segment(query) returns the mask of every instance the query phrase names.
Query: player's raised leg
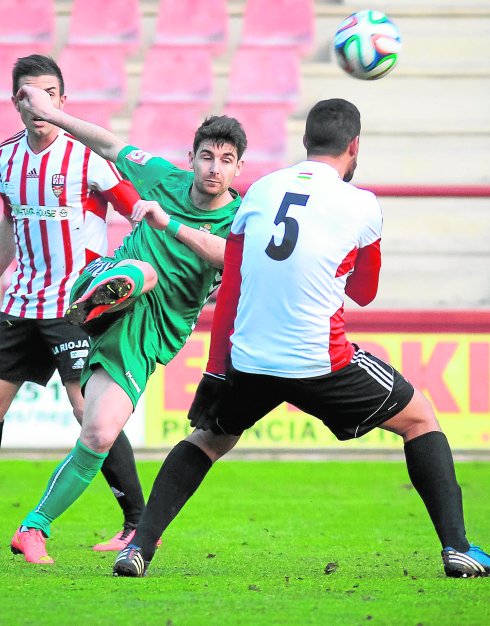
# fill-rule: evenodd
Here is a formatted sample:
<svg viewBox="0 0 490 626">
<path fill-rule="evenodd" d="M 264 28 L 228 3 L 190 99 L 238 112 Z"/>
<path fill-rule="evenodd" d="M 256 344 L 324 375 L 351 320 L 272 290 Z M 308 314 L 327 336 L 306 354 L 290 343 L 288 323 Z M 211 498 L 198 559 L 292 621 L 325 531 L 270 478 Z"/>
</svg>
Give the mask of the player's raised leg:
<svg viewBox="0 0 490 626">
<path fill-rule="evenodd" d="M 148 263 L 135 260 L 126 260 L 99 274 L 91 281 L 85 292 L 69 306 L 65 314 L 65 319 L 73 325 L 80 326 L 97 318 L 110 311 L 116 311 L 126 307 L 131 300 L 152 289 L 155 285 L 158 279 L 157 275 L 153 267 Z"/>
</svg>

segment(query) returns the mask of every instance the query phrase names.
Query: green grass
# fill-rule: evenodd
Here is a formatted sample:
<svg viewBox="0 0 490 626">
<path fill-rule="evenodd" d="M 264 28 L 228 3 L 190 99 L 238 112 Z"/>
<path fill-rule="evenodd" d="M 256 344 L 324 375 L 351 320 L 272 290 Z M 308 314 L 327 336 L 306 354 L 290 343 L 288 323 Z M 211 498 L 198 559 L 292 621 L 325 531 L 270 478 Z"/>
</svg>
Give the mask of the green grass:
<svg viewBox="0 0 490 626">
<path fill-rule="evenodd" d="M 209 474 L 203 486 L 168 530 L 146 579 L 121 579 L 111 577 L 114 554 L 105 555 L 91 551 L 89 546 L 112 535 L 121 524 L 120 511 L 100 476 L 77 503 L 54 524 L 48 550 L 56 560 L 55 566 L 34 566 L 11 554 L 8 543 L 21 518 L 37 500 L 55 462 L 4 461 L 0 463 L 0 500 L 2 515 L 0 550 L 0 625 L 113 625 L 214 626 L 309 625 L 486 626 L 490 625 L 490 579 L 461 580 L 447 579 L 443 574 L 437 538 L 416 492 L 409 486 L 405 465 L 397 462 L 269 462 L 221 461 Z M 464 494 L 469 539 L 490 547 L 490 463 L 459 463 L 458 474 Z M 139 462 L 144 489 L 147 494 L 160 464 Z M 324 570 L 330 562 L 334 571 L 327 575 Z"/>
</svg>

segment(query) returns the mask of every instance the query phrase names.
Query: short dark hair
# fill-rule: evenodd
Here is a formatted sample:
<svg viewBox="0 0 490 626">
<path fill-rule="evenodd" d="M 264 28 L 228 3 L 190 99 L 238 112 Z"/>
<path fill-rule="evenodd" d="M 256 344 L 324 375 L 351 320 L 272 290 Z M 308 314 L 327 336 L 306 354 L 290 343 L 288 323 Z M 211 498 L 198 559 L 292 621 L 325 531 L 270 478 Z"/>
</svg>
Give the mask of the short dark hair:
<svg viewBox="0 0 490 626">
<path fill-rule="evenodd" d="M 309 112 L 306 120 L 305 141 L 305 146 L 308 154 L 313 155 L 325 154 L 332 156 L 338 156 L 346 150 L 350 142 L 361 133 L 360 112 L 354 104 L 342 99 L 330 99 L 318 102 Z"/>
<path fill-rule="evenodd" d="M 20 79 L 24 76 L 37 76 L 50 75 L 55 76 L 59 79 L 60 95 L 64 95 L 64 82 L 61 70 L 52 57 L 37 54 L 33 54 L 26 57 L 18 58 L 12 70 L 12 75 L 13 95 L 15 96 L 19 88 Z"/>
<path fill-rule="evenodd" d="M 195 134 L 193 145 L 193 151 L 195 155 L 203 141 L 209 140 L 218 145 L 228 143 L 236 147 L 238 160 L 242 158 L 247 146 L 247 140 L 245 132 L 241 124 L 234 118 L 225 115 L 221 116 L 214 116 L 207 118 L 197 130 Z"/>
</svg>

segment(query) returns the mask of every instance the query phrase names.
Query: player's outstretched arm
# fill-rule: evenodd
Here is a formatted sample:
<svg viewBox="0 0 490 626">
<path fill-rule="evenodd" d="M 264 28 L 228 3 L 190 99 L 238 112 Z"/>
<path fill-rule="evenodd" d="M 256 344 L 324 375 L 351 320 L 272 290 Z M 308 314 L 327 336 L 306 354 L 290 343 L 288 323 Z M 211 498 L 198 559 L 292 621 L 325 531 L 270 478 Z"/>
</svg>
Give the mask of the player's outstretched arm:
<svg viewBox="0 0 490 626">
<path fill-rule="evenodd" d="M 191 249 L 199 256 L 212 266 L 219 269 L 223 268 L 224 262 L 224 254 L 226 241 L 221 237 L 195 229 L 179 223 L 166 213 L 156 201 L 139 200 L 134 206 L 131 218 L 133 222 L 139 222 L 144 218 L 151 227 L 161 230 L 166 230 Z"/>
<path fill-rule="evenodd" d="M 106 129 L 91 123 L 72 116 L 54 106 L 48 93 L 42 89 L 28 85 L 24 85 L 19 90 L 16 96 L 20 108 L 31 116 L 48 122 L 65 130 L 102 157 L 110 161 L 115 162 L 119 153 L 126 145 L 123 141 Z"/>
</svg>

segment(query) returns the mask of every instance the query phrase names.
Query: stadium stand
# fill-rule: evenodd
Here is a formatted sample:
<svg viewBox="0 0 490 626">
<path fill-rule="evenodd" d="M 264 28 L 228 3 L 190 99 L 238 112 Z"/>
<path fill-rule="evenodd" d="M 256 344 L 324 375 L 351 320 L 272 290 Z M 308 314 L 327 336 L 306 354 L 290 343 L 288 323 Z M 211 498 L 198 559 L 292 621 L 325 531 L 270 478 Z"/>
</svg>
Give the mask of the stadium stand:
<svg viewBox="0 0 490 626">
<path fill-rule="evenodd" d="M 257 45 L 272 46 L 290 46 L 296 48 L 300 54 L 305 55 L 311 51 L 313 44 L 315 25 L 315 6 L 313 0 L 273 0 L 247 0 L 245 7 L 243 29 L 241 37 L 241 44 L 249 46 Z"/>
<path fill-rule="evenodd" d="M 12 136 L 17 132 L 23 129 L 23 125 L 18 114 L 11 101 L 0 101 L 0 143 Z"/>
<path fill-rule="evenodd" d="M 215 56 L 224 52 L 228 43 L 228 12 L 226 0 L 201 0 L 197 2 L 193 0 L 160 0 L 154 44 L 193 46 L 207 46 Z"/>
<path fill-rule="evenodd" d="M 242 194 L 246 191 L 252 182 L 259 177 L 286 165 L 287 135 L 287 109 L 280 104 L 254 103 L 230 103 L 224 107 L 224 113 L 240 120 L 246 132 L 248 144 L 245 159 L 246 165 L 238 178 L 235 179 L 234 185 Z"/>
<path fill-rule="evenodd" d="M 298 99 L 276 140 L 280 148 L 267 157 L 254 144 L 255 121 L 247 121 L 244 109 L 240 112 L 251 139 L 246 168 L 238 181 L 242 191 L 259 172 L 303 159 L 302 136 L 306 111 L 319 98 L 342 97 L 356 102 L 362 111 L 363 127 L 359 164 L 354 183 L 361 186 L 409 186 L 414 190 L 431 184 L 449 188 L 465 184 L 470 191 L 489 189 L 488 149 L 490 130 L 490 57 L 488 53 L 488 35 L 490 31 L 490 7 L 487 0 L 388 0 L 315 0 L 203 0 L 198 3 L 187 0 L 140 0 L 141 46 L 125 58 L 126 97 L 124 106 L 111 113 L 111 129 L 121 137 L 155 153 L 180 160 L 188 151 L 194 130 L 203 117 L 189 105 L 172 109 L 170 103 L 141 104 L 142 96 L 152 88 L 142 83 L 154 44 L 189 46 L 209 45 L 212 51 L 213 80 L 207 114 L 230 112 L 233 99 L 247 98 L 239 93 L 256 77 L 239 76 L 234 66 L 243 47 L 259 46 L 260 33 L 277 46 L 281 37 L 272 28 L 286 29 L 283 19 L 293 23 L 300 52 Z M 488 197 L 413 198 L 401 196 L 397 187 L 392 196 L 379 196 L 384 213 L 384 262 L 380 292 L 371 308 L 428 309 L 481 308 L 490 306 L 489 254 L 490 210 Z M 382 81 L 364 82 L 345 76 L 332 59 L 331 46 L 335 29 L 349 13 L 368 8 L 384 10 L 400 28 L 404 42 L 399 66 Z M 68 78 L 69 73 L 59 52 L 67 44 L 71 12 L 76 0 L 56 0 L 56 36 L 53 49 Z M 0 90 L 9 99 L 9 78 L 1 77 Z M 20 0 L 14 5 L 25 17 L 27 0 Z M 70 81 L 67 85 L 68 103 L 76 104 Z M 250 23 L 254 14 L 260 17 L 254 36 Z M 11 32 L 11 24 L 1 24 L 0 45 L 3 31 Z M 260 102 L 241 102 L 240 106 L 259 106 Z M 91 75 L 86 73 L 84 83 L 94 85 Z M 271 126 L 265 128 L 264 135 L 276 135 Z M 268 9 L 260 14 L 259 1 Z M 37 2 L 44 9 L 50 2 Z"/>
<path fill-rule="evenodd" d="M 106 107 L 107 111 L 113 113 L 122 107 L 126 100 L 127 89 L 126 82 L 126 72 L 124 60 L 124 52 L 121 47 L 109 46 L 89 46 L 67 45 L 61 52 L 58 60 L 63 72 L 66 91 L 69 95 L 69 99 L 75 104 L 92 104 Z"/>
<path fill-rule="evenodd" d="M 12 68 L 18 58 L 37 52 L 43 54 L 44 52 L 42 48 L 32 44 L 27 44 L 0 44 L 0 101 L 8 100 L 10 101 L 12 94 Z"/>
<path fill-rule="evenodd" d="M 228 103 L 267 103 L 283 104 L 291 113 L 297 106 L 300 90 L 300 65 L 298 55 L 295 49 L 289 48 L 259 46 L 261 47 L 241 47 L 234 52 L 230 72 L 230 81 L 227 99 Z"/>
<path fill-rule="evenodd" d="M 202 114 L 210 107 L 213 93 L 213 69 L 210 49 L 206 47 L 164 46 L 153 46 L 148 52 L 144 60 L 140 101 L 148 103 L 155 102 L 173 102 L 194 103 L 200 106 Z"/>
<path fill-rule="evenodd" d="M 55 4 L 53 0 L 15 0 L 0 0 L 0 13 L 3 17 L 0 21 L 0 44 L 32 45 L 36 50 L 46 53 L 50 52 L 54 44 L 55 38 Z"/>
<path fill-rule="evenodd" d="M 140 45 L 141 30 L 140 19 L 140 5 L 139 0 L 105 0 L 101 2 L 97 0 L 73 0 L 71 11 L 68 39 L 68 44 L 79 45 L 96 46 L 100 45 L 121 47 L 128 55 L 137 51 Z"/>
<path fill-rule="evenodd" d="M 202 121 L 201 109 L 199 104 L 166 103 L 142 103 L 136 107 L 133 113 L 129 143 L 155 155 L 162 156 L 185 169 L 189 167 L 187 155 L 191 148 L 195 131 Z"/>
</svg>

